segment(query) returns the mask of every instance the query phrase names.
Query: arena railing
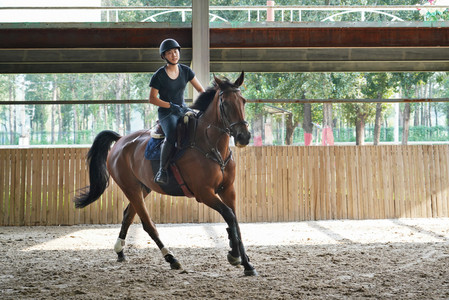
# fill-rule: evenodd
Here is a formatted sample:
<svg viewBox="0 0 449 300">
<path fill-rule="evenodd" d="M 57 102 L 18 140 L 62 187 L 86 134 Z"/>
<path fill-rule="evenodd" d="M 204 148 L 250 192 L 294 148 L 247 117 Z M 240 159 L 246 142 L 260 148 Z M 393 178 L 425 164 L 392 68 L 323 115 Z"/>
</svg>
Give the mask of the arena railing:
<svg viewBox="0 0 449 300">
<path fill-rule="evenodd" d="M 357 5 L 335 6 L 297 5 L 281 6 L 276 5 L 272 6 L 209 6 L 210 23 L 218 22 L 232 23 L 235 22 L 262 22 L 267 21 L 267 11 L 272 11 L 276 22 L 330 22 L 337 21 L 346 15 L 357 14 L 351 19 L 364 22 L 370 21 L 366 15 L 371 14 L 381 15 L 388 20 L 385 21 L 428 21 L 429 15 L 437 11 L 444 12 L 449 10 L 449 5 Z M 155 6 L 151 7 L 137 6 L 95 6 L 51 7 L 0 7 L 0 22 L 1 20 L 1 13 L 6 11 L 10 16 L 15 12 L 36 11 L 58 11 L 67 10 L 80 12 L 93 11 L 99 11 L 101 14 L 101 22 L 166 22 L 163 17 L 178 15 L 181 22 L 191 22 L 191 7 L 169 6 Z M 144 12 L 149 12 L 148 16 L 133 20 L 125 19 L 125 12 L 129 19 L 129 12 Z M 421 17 L 418 19 L 404 19 L 404 16 L 397 15 L 404 12 L 413 13 L 409 16 L 416 16 L 413 12 L 418 12 Z M 231 13 L 242 13 L 237 20 L 226 17 Z M 15 16 L 20 20 L 21 13 L 16 13 Z M 244 20 L 242 14 L 246 16 Z"/>
</svg>

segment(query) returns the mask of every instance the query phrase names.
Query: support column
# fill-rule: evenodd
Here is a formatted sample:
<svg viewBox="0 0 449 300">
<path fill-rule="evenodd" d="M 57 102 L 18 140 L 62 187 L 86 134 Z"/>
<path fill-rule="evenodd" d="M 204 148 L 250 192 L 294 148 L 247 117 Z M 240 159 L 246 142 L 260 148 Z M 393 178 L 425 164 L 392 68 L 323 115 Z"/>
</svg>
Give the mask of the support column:
<svg viewBox="0 0 449 300">
<path fill-rule="evenodd" d="M 205 89 L 209 86 L 210 82 L 209 75 L 210 77 L 210 52 L 209 15 L 209 1 L 199 0 L 192 0 L 192 68 L 201 83 Z M 196 99 L 198 93 L 193 88 L 193 99 Z"/>
</svg>

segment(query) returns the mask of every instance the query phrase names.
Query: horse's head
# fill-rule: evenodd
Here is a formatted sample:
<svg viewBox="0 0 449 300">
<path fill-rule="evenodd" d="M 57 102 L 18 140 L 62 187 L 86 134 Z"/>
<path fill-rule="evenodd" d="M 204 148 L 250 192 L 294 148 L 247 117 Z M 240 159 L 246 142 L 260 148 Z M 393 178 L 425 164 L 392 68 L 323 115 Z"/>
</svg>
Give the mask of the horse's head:
<svg viewBox="0 0 449 300">
<path fill-rule="evenodd" d="M 219 106 L 221 118 L 225 127 L 234 138 L 235 144 L 238 147 L 245 147 L 249 142 L 251 135 L 248 129 L 248 124 L 245 120 L 245 114 L 244 107 L 246 103 L 246 99 L 242 96 L 239 88 L 242 84 L 244 80 L 244 72 L 242 72 L 238 79 L 233 84 L 227 81 L 223 81 L 215 76 L 214 77 L 215 82 L 220 90 L 219 95 Z"/>
</svg>

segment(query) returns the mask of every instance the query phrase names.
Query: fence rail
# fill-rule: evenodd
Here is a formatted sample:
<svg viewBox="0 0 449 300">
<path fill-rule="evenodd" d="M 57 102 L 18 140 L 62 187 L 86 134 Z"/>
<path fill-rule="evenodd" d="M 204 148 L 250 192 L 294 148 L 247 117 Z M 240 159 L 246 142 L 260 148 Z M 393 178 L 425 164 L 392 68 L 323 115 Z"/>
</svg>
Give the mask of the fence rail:
<svg viewBox="0 0 449 300">
<path fill-rule="evenodd" d="M 449 217 L 448 205 L 449 199 L 449 145 L 421 145 L 405 146 L 389 145 L 385 146 L 337 146 L 327 147 L 277 146 L 249 147 L 233 150 L 237 166 L 236 188 L 238 200 L 237 218 L 242 222 L 269 222 L 338 219 L 414 218 L 425 217 Z M 128 202 L 117 186 L 112 182 L 100 200 L 84 209 L 76 210 L 72 202 L 75 192 L 88 184 L 87 171 L 85 164 L 87 148 L 21 148 L 17 149 L 0 149 L 0 225 L 49 225 L 104 224 L 121 223 L 122 213 Z M 222 218 L 215 212 L 191 199 L 180 197 L 172 197 L 151 193 L 146 199 L 146 205 L 154 221 L 158 223 L 213 222 L 222 222 Z"/>
<path fill-rule="evenodd" d="M 250 103 L 414 103 L 429 102 L 433 103 L 444 102 L 449 102 L 449 98 L 445 97 L 441 98 L 402 98 L 380 99 L 338 99 L 334 98 L 324 99 L 245 99 Z M 0 105 L 67 105 L 90 104 L 147 104 L 149 100 L 147 99 L 131 99 L 127 100 L 0 100 Z M 193 99 L 185 99 L 186 103 L 191 103 Z"/>
</svg>

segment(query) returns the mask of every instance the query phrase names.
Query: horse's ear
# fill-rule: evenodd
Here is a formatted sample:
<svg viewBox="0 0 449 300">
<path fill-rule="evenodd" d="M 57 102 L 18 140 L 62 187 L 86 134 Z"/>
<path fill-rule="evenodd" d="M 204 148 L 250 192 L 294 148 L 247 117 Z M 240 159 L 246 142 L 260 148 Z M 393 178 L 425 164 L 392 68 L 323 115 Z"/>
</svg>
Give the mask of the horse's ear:
<svg viewBox="0 0 449 300">
<path fill-rule="evenodd" d="M 244 71 L 242 71 L 241 75 L 239 77 L 235 82 L 234 85 L 238 86 L 238 87 L 242 85 L 244 80 Z"/>
<path fill-rule="evenodd" d="M 215 74 L 213 75 L 215 83 L 219 86 L 218 87 L 222 88 L 223 84 L 222 80 L 221 80 L 217 77 L 215 75 Z"/>
</svg>

